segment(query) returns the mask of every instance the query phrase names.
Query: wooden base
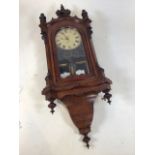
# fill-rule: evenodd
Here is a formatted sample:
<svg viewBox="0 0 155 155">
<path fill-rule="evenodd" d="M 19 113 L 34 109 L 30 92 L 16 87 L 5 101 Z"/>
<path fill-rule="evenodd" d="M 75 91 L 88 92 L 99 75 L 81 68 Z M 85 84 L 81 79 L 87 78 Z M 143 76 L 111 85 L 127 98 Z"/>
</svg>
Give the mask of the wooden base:
<svg viewBox="0 0 155 155">
<path fill-rule="evenodd" d="M 93 104 L 96 97 L 96 95 L 90 95 L 84 96 L 84 95 L 82 96 L 68 96 L 64 97 L 62 101 L 63 101 L 65 105 L 66 105 L 72 120 L 76 126 L 79 130 L 79 132 L 83 135 L 84 135 L 83 141 L 85 142 L 87 147 L 89 147 L 89 143 L 90 139 L 88 136 L 89 131 L 90 133 L 91 123 L 93 119 Z"/>
</svg>

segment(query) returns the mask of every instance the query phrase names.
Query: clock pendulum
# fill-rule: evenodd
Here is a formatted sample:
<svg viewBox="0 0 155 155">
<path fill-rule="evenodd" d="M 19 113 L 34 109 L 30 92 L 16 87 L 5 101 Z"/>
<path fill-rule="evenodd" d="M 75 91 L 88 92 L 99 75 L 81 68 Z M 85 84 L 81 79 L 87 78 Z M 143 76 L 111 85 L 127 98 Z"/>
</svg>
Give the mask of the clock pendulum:
<svg viewBox="0 0 155 155">
<path fill-rule="evenodd" d="M 88 16 L 88 13 L 84 10 L 82 10 L 82 18 L 75 16 L 70 16 L 71 11 L 67 9 L 66 10 L 62 4 L 60 10 L 56 10 L 57 17 L 48 22 L 47 23 L 46 18 L 43 12 L 40 16 L 40 25 L 42 38 L 44 41 L 46 51 L 46 55 L 48 72 L 46 78 L 46 86 L 43 90 L 42 93 L 50 103 L 48 106 L 53 114 L 56 106 L 54 102 L 55 99 L 59 99 L 64 103 L 68 110 L 72 120 L 75 125 L 79 130 L 80 133 L 84 136 L 83 140 L 88 148 L 89 146 L 90 137 L 87 136 L 90 131 L 91 125 L 93 118 L 93 105 L 98 93 L 103 92 L 104 94 L 103 99 L 106 100 L 110 105 L 112 96 L 110 93 L 112 81 L 105 76 L 104 71 L 98 64 L 93 46 L 91 37 L 92 33 L 92 29 L 90 25 L 91 21 Z"/>
</svg>

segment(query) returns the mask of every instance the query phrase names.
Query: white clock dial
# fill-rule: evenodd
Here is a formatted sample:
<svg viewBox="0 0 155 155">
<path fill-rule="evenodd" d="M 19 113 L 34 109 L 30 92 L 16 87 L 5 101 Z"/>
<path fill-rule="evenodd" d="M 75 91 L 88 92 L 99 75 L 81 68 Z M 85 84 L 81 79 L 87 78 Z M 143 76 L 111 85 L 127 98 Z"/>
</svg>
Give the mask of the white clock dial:
<svg viewBox="0 0 155 155">
<path fill-rule="evenodd" d="M 65 50 L 69 50 L 77 48 L 81 43 L 81 36 L 79 32 L 78 33 L 77 29 L 73 28 L 64 28 L 62 29 L 57 32 L 55 40 L 56 40 L 56 45 L 61 48 Z"/>
</svg>

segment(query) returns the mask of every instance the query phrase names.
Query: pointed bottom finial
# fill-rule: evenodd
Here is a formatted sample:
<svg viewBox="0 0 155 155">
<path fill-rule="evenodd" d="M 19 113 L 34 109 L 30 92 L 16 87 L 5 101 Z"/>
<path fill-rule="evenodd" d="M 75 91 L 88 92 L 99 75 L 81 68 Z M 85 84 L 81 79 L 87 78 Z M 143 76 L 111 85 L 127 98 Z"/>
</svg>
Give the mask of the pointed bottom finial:
<svg viewBox="0 0 155 155">
<path fill-rule="evenodd" d="M 87 136 L 89 135 L 85 134 L 84 135 L 83 141 L 86 143 L 86 147 L 89 148 L 90 147 L 89 143 L 90 139 L 91 138 Z"/>
<path fill-rule="evenodd" d="M 106 99 L 108 103 L 111 104 L 111 100 L 109 99 L 113 96 L 108 92 L 111 90 L 106 89 L 108 90 L 103 91 L 103 93 L 105 93 L 102 99 L 106 101 Z"/>
<path fill-rule="evenodd" d="M 89 147 L 89 142 L 88 144 L 87 142 L 86 146 L 89 150 L 90 145 Z"/>
<path fill-rule="evenodd" d="M 53 102 L 52 100 L 48 106 L 51 110 L 52 115 L 55 111 L 54 110 L 54 109 L 56 106 L 55 102 L 54 104 Z"/>
<path fill-rule="evenodd" d="M 53 108 L 51 111 L 52 114 L 55 112 Z"/>
</svg>

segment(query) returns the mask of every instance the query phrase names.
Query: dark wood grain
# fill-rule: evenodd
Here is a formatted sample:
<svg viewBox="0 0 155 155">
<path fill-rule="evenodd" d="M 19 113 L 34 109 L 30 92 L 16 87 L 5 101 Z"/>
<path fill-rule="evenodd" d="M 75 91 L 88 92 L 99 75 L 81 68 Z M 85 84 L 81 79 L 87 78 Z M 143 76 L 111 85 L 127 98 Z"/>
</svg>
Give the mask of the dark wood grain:
<svg viewBox="0 0 155 155">
<path fill-rule="evenodd" d="M 46 100 L 50 101 L 49 107 L 53 113 L 56 105 L 53 100 L 58 99 L 63 101 L 67 108 L 74 123 L 78 128 L 80 133 L 84 135 L 83 141 L 87 144 L 87 147 L 89 147 L 89 142 L 90 138 L 88 136 L 91 127 L 91 123 L 93 119 L 93 104 L 96 97 L 98 93 L 103 92 L 104 94 L 103 99 L 110 103 L 110 99 L 112 95 L 108 92 L 111 90 L 111 84 L 112 84 L 111 80 L 105 77 L 104 70 L 98 64 L 95 53 L 91 38 L 92 32 L 91 21 L 88 16 L 88 13 L 84 10 L 82 10 L 82 18 L 78 18 L 77 16 L 70 16 L 71 11 L 67 9 L 66 10 L 62 4 L 60 10 L 56 10 L 57 18 L 53 18 L 47 23 L 46 18 L 43 12 L 40 16 L 40 25 L 42 38 L 45 44 L 48 73 L 45 79 L 46 81 L 46 86 L 41 93 L 46 96 Z M 76 28 L 81 34 L 88 63 L 90 69 L 90 73 L 85 75 L 70 77 L 63 79 L 60 78 L 60 74 L 58 66 L 56 45 L 55 38 L 56 34 L 60 28 L 69 26 Z"/>
</svg>

